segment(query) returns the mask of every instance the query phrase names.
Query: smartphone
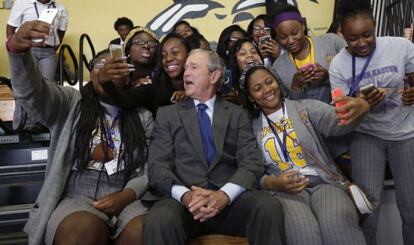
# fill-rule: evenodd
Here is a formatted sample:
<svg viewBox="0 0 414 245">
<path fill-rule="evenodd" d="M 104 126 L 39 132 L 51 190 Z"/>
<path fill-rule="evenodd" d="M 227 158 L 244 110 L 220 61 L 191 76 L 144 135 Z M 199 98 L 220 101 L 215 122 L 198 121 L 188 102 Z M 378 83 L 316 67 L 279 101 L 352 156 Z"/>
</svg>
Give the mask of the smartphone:
<svg viewBox="0 0 414 245">
<path fill-rule="evenodd" d="M 300 71 L 304 72 L 305 71 L 311 71 L 317 69 L 317 66 L 316 65 L 312 63 L 310 63 L 303 65 L 300 69 Z"/>
<path fill-rule="evenodd" d="M 371 91 L 376 90 L 377 90 L 377 87 L 373 84 L 369 84 L 365 86 L 363 86 L 360 88 L 360 92 L 364 95 L 366 95 L 370 93 Z"/>
<path fill-rule="evenodd" d="M 124 55 L 124 50 L 123 45 L 115 44 L 110 44 L 109 47 L 110 53 L 112 58 L 120 58 L 126 55 Z"/>
<path fill-rule="evenodd" d="M 38 20 L 49 24 L 53 24 L 54 21 L 58 13 L 58 9 L 54 8 L 46 8 L 48 9 L 44 9 L 39 16 Z M 34 42 L 42 42 L 45 40 L 42 38 L 36 38 L 31 40 Z"/>
<path fill-rule="evenodd" d="M 271 36 L 268 35 L 266 36 L 259 37 L 259 45 L 261 46 L 265 44 L 267 42 L 271 40 Z"/>
<path fill-rule="evenodd" d="M 287 178 L 292 179 L 296 179 L 294 178 L 299 179 L 303 179 L 305 177 L 302 173 L 299 173 L 292 175 Z"/>
<path fill-rule="evenodd" d="M 333 99 L 336 98 L 344 96 L 344 92 L 342 88 L 337 88 L 331 91 L 331 96 Z M 346 101 L 342 101 L 344 100 L 335 103 L 335 105 L 336 108 L 339 108 L 345 105 L 346 103 Z M 340 119 L 340 123 L 341 125 L 345 125 L 347 122 L 348 121 L 344 119 Z M 344 111 L 340 113 L 342 115 L 347 113 L 349 111 Z"/>
</svg>

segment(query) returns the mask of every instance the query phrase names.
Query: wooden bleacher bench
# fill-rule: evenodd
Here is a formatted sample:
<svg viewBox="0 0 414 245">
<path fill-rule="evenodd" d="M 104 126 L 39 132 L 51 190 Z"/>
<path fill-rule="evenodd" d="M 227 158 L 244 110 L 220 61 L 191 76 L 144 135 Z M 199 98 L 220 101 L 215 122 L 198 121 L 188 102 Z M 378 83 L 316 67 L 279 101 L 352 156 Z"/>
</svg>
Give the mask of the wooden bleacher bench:
<svg viewBox="0 0 414 245">
<path fill-rule="evenodd" d="M 248 240 L 244 237 L 240 237 L 230 236 L 211 234 L 213 235 L 207 235 L 201 236 L 196 239 L 191 241 L 188 245 L 248 245 Z"/>
</svg>

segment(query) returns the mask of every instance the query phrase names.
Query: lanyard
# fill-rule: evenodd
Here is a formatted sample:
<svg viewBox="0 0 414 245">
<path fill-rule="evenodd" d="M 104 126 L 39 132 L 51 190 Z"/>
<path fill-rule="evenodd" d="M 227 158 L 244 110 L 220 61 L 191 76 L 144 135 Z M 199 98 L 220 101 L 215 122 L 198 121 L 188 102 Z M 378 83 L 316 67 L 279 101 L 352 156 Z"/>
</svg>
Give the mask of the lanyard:
<svg viewBox="0 0 414 245">
<path fill-rule="evenodd" d="M 115 145 L 113 140 L 112 138 L 112 134 L 114 134 L 114 129 L 118 120 L 119 120 L 120 116 L 120 112 L 118 111 L 117 115 L 115 117 L 112 122 L 111 126 L 108 128 L 107 129 L 107 137 L 109 146 L 111 149 L 115 149 Z"/>
<path fill-rule="evenodd" d="M 283 123 L 283 143 L 279 136 L 276 130 L 273 125 L 273 122 L 269 119 L 267 115 L 265 115 L 266 118 L 270 128 L 275 136 L 281 149 L 284 156 L 286 162 L 291 162 L 291 159 L 288 152 L 287 147 L 286 140 L 287 136 L 286 123 Z M 283 116 L 283 120 L 285 117 L 285 108 L 283 104 L 282 106 Z M 277 127 L 280 129 L 281 129 L 281 127 Z"/>
<path fill-rule="evenodd" d="M 352 83 L 350 91 L 348 95 L 349 96 L 355 96 L 357 90 L 360 82 L 362 79 L 371 60 L 375 51 L 375 47 L 374 47 L 369 56 L 368 56 L 363 68 L 357 79 L 356 78 L 356 59 L 355 55 L 352 55 Z"/>
</svg>

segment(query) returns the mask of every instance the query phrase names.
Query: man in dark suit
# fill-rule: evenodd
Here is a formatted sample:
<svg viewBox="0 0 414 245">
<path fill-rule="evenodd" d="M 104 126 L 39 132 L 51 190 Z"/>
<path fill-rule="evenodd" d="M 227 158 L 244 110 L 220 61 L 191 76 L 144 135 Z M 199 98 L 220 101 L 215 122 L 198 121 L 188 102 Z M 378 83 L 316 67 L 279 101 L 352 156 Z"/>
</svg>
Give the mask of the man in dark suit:
<svg viewBox="0 0 414 245">
<path fill-rule="evenodd" d="M 163 197 L 153 206 L 147 215 L 144 227 L 145 244 L 185 244 L 190 240 L 200 235 L 210 233 L 241 236 L 246 236 L 251 244 L 283 244 L 283 217 L 281 205 L 277 199 L 265 193 L 254 190 L 258 181 L 263 174 L 263 161 L 247 115 L 242 108 L 226 101 L 216 95 L 217 86 L 223 79 L 225 68 L 223 62 L 215 52 L 198 49 L 191 52 L 185 64 L 184 85 L 188 99 L 180 103 L 160 108 L 157 114 L 156 125 L 152 135 L 149 150 L 149 176 L 151 188 Z"/>
<path fill-rule="evenodd" d="M 133 29 L 134 24 L 133 23 L 129 18 L 125 17 L 121 17 L 117 19 L 114 24 L 114 28 L 117 32 L 120 37 L 112 40 L 110 43 L 111 44 L 124 44 L 125 39 L 129 33 L 131 29 Z"/>
</svg>

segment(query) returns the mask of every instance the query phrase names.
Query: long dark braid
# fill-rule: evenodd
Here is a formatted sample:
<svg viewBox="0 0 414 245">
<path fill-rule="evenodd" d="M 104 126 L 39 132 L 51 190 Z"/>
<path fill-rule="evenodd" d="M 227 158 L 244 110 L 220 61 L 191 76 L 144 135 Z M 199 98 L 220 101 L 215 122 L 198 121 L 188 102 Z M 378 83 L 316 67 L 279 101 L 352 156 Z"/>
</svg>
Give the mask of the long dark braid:
<svg viewBox="0 0 414 245">
<path fill-rule="evenodd" d="M 101 142 L 108 142 L 107 135 L 107 130 L 102 119 L 100 118 L 104 118 L 104 110 L 101 105 L 98 96 L 93 88 L 92 82 L 89 82 L 81 91 L 82 98 L 80 104 L 81 112 L 79 120 L 76 126 L 76 146 L 75 153 L 77 170 L 81 171 L 85 170 L 90 160 L 92 131 L 96 129 L 98 124 L 101 134 Z M 118 158 L 119 163 L 123 162 L 125 169 L 124 174 L 126 182 L 135 172 L 138 168 L 138 174 L 144 170 L 144 166 L 147 159 L 148 152 L 145 133 L 139 114 L 135 107 L 130 109 L 121 109 L 120 118 L 120 128 L 121 140 Z M 109 161 L 108 147 L 103 148 L 106 161 Z"/>
</svg>

